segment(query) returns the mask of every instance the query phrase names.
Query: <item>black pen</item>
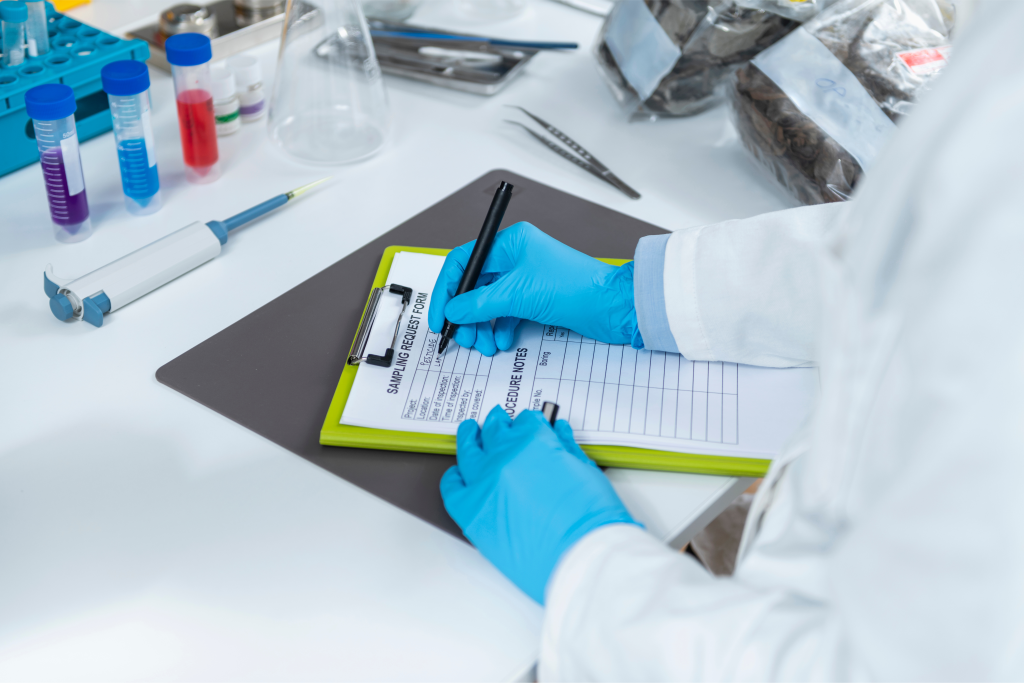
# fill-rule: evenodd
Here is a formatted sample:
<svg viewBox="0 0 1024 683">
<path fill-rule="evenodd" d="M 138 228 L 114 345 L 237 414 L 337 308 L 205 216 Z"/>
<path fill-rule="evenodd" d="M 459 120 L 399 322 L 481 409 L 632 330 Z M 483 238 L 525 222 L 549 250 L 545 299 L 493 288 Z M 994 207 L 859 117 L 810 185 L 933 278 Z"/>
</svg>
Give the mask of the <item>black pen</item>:
<svg viewBox="0 0 1024 683">
<path fill-rule="evenodd" d="M 494 239 L 499 228 L 512 195 L 513 186 L 502 180 L 499 185 L 492 200 L 479 235 L 477 239 L 455 296 L 462 295 L 474 289 L 484 264 L 493 244 Z M 441 337 L 438 349 L 439 354 L 444 353 L 458 326 L 446 319 L 441 332 Z"/>
</svg>

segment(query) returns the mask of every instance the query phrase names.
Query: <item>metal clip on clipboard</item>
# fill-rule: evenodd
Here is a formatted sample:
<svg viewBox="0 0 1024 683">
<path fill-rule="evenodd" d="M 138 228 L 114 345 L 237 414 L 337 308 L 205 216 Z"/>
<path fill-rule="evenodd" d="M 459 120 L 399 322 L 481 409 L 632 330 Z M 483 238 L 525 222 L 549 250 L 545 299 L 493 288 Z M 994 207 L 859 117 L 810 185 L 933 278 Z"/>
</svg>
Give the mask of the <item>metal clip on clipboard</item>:
<svg viewBox="0 0 1024 683">
<path fill-rule="evenodd" d="M 348 364 L 356 365 L 362 362 L 379 367 L 390 367 L 393 361 L 395 348 L 402 320 L 407 307 L 411 300 L 412 288 L 396 284 L 392 284 L 388 287 L 373 288 L 367 309 L 357 334 L 354 352 L 348 359 Z M 380 302 L 385 291 L 401 296 L 402 302 L 402 308 L 395 326 L 394 336 L 390 345 L 382 356 L 365 353 L 370 334 L 377 315 Z"/>
</svg>

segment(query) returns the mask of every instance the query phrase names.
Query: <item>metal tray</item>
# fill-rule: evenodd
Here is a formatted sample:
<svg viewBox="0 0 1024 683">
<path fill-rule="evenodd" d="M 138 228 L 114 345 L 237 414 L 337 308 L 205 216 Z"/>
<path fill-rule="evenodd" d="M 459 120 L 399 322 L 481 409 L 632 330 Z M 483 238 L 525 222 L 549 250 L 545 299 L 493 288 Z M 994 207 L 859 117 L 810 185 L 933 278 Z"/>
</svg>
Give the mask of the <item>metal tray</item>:
<svg viewBox="0 0 1024 683">
<path fill-rule="evenodd" d="M 451 40 L 423 37 L 373 37 L 373 43 L 381 70 L 385 73 L 417 80 L 452 89 L 488 96 L 500 91 L 523 70 L 526 64 L 540 50 L 494 46 L 482 41 L 464 40 Z M 471 62 L 422 54 L 419 49 L 426 47 L 458 52 L 491 55 L 501 59 L 497 63 L 473 66 Z M 447 30 L 370 21 L 371 30 L 401 31 L 406 28 L 472 38 L 479 38 L 469 34 L 456 34 Z M 316 53 L 320 58 L 331 59 L 338 43 L 333 37 L 317 46 Z"/>
<path fill-rule="evenodd" d="M 211 40 L 214 61 L 221 60 L 272 40 L 279 40 L 285 16 L 282 12 L 253 23 L 245 25 L 231 0 L 220 0 L 204 6 L 212 15 L 216 16 L 219 35 Z M 170 72 L 164 49 L 166 37 L 160 30 L 159 22 L 155 22 L 127 32 L 128 37 L 144 40 L 149 44 L 150 52 L 149 64 Z M 316 7 L 300 0 L 296 0 L 299 22 L 308 22 L 314 24 L 320 21 L 320 12 Z"/>
</svg>

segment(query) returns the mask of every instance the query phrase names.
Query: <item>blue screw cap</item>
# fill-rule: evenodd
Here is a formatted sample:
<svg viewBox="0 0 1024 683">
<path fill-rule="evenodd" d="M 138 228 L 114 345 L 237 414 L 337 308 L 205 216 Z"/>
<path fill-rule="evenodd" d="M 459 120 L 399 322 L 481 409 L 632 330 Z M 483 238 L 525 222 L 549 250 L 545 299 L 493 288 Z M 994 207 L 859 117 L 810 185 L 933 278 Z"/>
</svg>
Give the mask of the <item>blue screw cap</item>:
<svg viewBox="0 0 1024 683">
<path fill-rule="evenodd" d="M 23 2 L 15 0 L 3 0 L 0 4 L 0 17 L 4 22 L 19 23 L 27 21 L 27 7 Z"/>
<path fill-rule="evenodd" d="M 149 72 L 145 63 L 133 60 L 120 60 L 105 65 L 101 70 L 102 89 L 109 95 L 120 96 L 128 96 L 145 92 L 150 86 Z"/>
<path fill-rule="evenodd" d="M 27 91 L 25 95 L 26 112 L 30 118 L 43 121 L 50 121 L 63 119 L 74 114 L 77 108 L 74 92 L 71 87 L 63 84 L 45 84 L 33 88 Z"/>
<path fill-rule="evenodd" d="M 50 310 L 58 320 L 65 321 L 72 317 L 74 312 L 73 306 L 67 296 L 62 294 L 59 294 L 49 299 Z"/>
<path fill-rule="evenodd" d="M 209 62 L 212 58 L 212 48 L 210 39 L 204 35 L 196 33 L 182 33 L 169 37 L 166 41 L 164 47 L 167 60 L 172 66 L 196 66 Z"/>
</svg>

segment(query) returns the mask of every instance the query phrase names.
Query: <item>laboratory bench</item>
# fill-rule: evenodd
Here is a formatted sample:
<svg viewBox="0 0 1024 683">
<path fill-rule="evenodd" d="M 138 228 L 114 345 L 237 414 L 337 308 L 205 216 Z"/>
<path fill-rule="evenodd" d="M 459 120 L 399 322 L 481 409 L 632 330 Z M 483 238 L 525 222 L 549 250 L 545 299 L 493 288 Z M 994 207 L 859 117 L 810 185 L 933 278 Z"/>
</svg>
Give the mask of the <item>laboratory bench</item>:
<svg viewBox="0 0 1024 683">
<path fill-rule="evenodd" d="M 264 119 L 220 140 L 223 176 L 211 185 L 186 184 L 170 75 L 152 69 L 153 118 L 164 207 L 153 216 L 131 217 L 124 206 L 112 133 L 80 145 L 95 234 L 71 246 L 53 241 L 40 168 L 35 164 L 0 178 L 0 591 L 0 679 L 327 679 L 506 680 L 532 676 L 544 611 L 498 572 L 469 544 L 361 490 L 156 381 L 157 368 L 488 171 L 503 168 L 670 230 L 785 208 L 790 202 L 746 157 L 722 107 L 688 119 L 630 123 L 602 80 L 590 50 L 601 19 L 548 0 L 532 0 L 518 18 L 485 25 L 464 21 L 448 0 L 426 1 L 412 20 L 422 24 L 512 38 L 578 41 L 577 51 L 541 53 L 503 92 L 488 98 L 386 76 L 391 113 L 390 137 L 384 150 L 363 163 L 326 169 L 293 162 L 270 143 Z M 43 269 L 50 263 L 60 278 L 81 275 L 191 222 L 225 218 L 244 208 L 328 174 L 332 183 L 234 234 L 220 257 L 105 318 L 102 328 L 55 320 L 43 290 Z M 656 535 L 678 548 L 747 487 L 748 481 L 721 477 L 613 469 L 608 474 L 631 512 Z M 635 202 L 560 158 L 508 123 L 508 104 L 521 105 L 569 133 L 644 196 Z M 114 34 L 155 16 L 168 0 L 96 0 L 69 15 Z M 261 60 L 269 94 L 277 48 L 269 42 L 249 52 Z"/>
</svg>

